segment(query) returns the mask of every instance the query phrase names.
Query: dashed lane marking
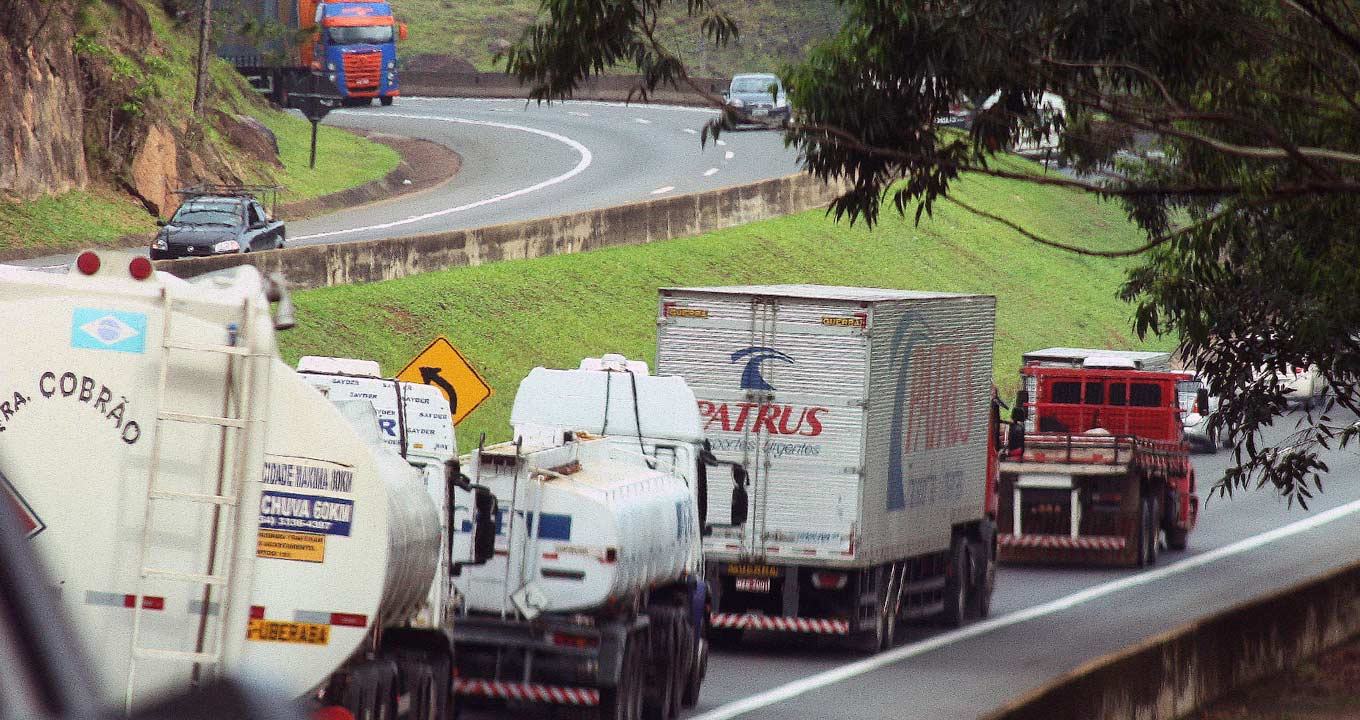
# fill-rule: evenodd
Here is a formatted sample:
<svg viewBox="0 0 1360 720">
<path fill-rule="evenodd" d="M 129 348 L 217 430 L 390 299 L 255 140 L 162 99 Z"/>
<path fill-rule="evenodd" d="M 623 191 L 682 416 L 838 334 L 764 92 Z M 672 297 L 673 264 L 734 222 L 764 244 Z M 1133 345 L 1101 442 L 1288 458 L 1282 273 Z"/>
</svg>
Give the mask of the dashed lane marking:
<svg viewBox="0 0 1360 720">
<path fill-rule="evenodd" d="M 573 116 L 586 117 L 587 119 L 591 115 L 588 113 L 576 111 L 568 111 L 568 114 Z"/>
<path fill-rule="evenodd" d="M 654 195 L 666 193 L 671 191 L 676 188 L 673 186 L 666 186 L 652 190 L 650 194 Z"/>
<path fill-rule="evenodd" d="M 726 151 L 724 156 L 726 160 L 731 160 L 734 156 L 734 152 L 732 151 Z"/>
<path fill-rule="evenodd" d="M 683 128 L 683 132 L 687 133 L 688 134 L 697 134 L 696 130 L 692 128 Z"/>
<path fill-rule="evenodd" d="M 902 646 L 867 659 L 847 664 L 791 682 L 694 716 L 688 720 L 727 720 L 884 667 L 968 639 L 1000 629 L 1059 612 L 1125 590 L 1145 585 L 1216 562 L 1351 516 L 1360 510 L 1360 499 L 1310 517 L 1203 553 L 1172 564 L 1088 588 L 1082 591 L 1003 616 L 980 622 L 918 642 Z"/>
<path fill-rule="evenodd" d="M 391 117 L 434 122 L 446 122 L 496 128 L 533 134 L 560 142 L 570 147 L 579 154 L 579 160 L 575 166 L 566 172 L 535 184 L 502 194 L 461 205 L 375 225 L 313 234 L 290 238 L 290 242 L 351 234 L 374 230 L 382 230 L 420 222 L 434 218 L 457 213 L 526 195 L 566 181 L 582 173 L 591 165 L 593 158 L 591 151 L 581 143 L 565 136 L 539 129 L 517 125 L 496 122 L 423 115 L 384 113 L 384 117 Z M 355 114 L 350 111 L 336 111 L 342 114 Z"/>
<path fill-rule="evenodd" d="M 651 124 L 652 121 L 647 119 L 641 118 L 634 118 L 634 121 L 640 124 Z"/>
<path fill-rule="evenodd" d="M 719 172 L 719 168 L 714 167 L 707 170 L 702 174 L 706 177 L 711 176 Z"/>
<path fill-rule="evenodd" d="M 716 144 L 720 146 L 725 146 L 727 145 L 726 141 L 720 139 L 716 141 Z"/>
</svg>

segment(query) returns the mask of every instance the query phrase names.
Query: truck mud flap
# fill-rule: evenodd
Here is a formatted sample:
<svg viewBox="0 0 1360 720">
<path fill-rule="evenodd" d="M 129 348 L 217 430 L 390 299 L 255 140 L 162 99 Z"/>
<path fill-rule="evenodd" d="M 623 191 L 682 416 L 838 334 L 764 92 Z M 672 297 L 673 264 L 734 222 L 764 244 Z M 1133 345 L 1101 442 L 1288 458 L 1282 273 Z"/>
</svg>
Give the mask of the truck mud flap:
<svg viewBox="0 0 1360 720">
<path fill-rule="evenodd" d="M 457 679 L 453 690 L 456 694 L 496 699 L 546 703 L 571 706 L 592 707 L 599 705 L 600 699 L 600 691 L 594 688 L 496 681 L 477 679 Z"/>
<path fill-rule="evenodd" d="M 847 635 L 850 631 L 850 623 L 844 620 L 814 618 L 753 615 L 749 614 L 713 613 L 710 617 L 711 627 L 718 629 L 740 629 L 807 633 L 833 635 Z"/>
</svg>

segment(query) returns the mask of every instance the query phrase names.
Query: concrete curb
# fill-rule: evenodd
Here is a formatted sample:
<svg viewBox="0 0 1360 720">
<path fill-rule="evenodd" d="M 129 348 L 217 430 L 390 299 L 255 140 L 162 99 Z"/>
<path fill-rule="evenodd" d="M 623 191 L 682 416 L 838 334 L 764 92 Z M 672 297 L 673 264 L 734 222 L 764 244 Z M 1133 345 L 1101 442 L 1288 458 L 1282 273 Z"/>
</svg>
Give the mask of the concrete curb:
<svg viewBox="0 0 1360 720">
<path fill-rule="evenodd" d="M 1323 576 L 1151 638 L 1139 644 L 1088 663 L 1032 691 L 984 717 L 993 720 L 1176 720 L 1207 705 L 1232 689 L 1286 669 L 1346 641 L 1360 633 L 1360 561 Z"/>
<path fill-rule="evenodd" d="M 156 262 L 157 268 L 184 278 L 242 264 L 252 264 L 265 273 L 283 271 L 294 288 L 310 288 L 396 279 L 416 274 L 509 259 L 523 259 L 683 237 L 826 206 L 837 194 L 836 190 L 807 175 L 797 174 L 745 185 L 513 223 L 432 234 L 355 242 L 298 246 L 276 251 Z"/>
</svg>

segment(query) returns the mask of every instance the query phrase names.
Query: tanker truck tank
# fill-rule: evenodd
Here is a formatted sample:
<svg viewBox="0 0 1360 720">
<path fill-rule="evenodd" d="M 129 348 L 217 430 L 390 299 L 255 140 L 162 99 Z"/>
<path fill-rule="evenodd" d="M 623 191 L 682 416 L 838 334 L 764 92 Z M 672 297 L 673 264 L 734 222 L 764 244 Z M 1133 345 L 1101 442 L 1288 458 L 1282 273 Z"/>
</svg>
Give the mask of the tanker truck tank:
<svg viewBox="0 0 1360 720">
<path fill-rule="evenodd" d="M 144 258 L 109 252 L 87 252 L 63 275 L 0 266 L 0 317 L 24 319 L 10 325 L 0 353 L 0 488 L 23 513 L 30 543 L 50 570 L 106 698 L 130 708 L 207 676 L 230 675 L 300 698 L 347 687 L 333 702 L 361 714 L 396 699 L 401 674 L 416 670 L 383 659 L 392 643 L 413 637 L 408 620 L 425 602 L 440 555 L 440 516 L 417 471 L 381 443 L 372 406 L 334 406 L 278 359 L 265 280 L 249 265 L 189 282 L 151 271 Z M 446 684 L 452 649 L 441 631 L 415 642 L 425 676 Z M 440 697 L 429 717 L 448 716 L 447 692 Z"/>
</svg>

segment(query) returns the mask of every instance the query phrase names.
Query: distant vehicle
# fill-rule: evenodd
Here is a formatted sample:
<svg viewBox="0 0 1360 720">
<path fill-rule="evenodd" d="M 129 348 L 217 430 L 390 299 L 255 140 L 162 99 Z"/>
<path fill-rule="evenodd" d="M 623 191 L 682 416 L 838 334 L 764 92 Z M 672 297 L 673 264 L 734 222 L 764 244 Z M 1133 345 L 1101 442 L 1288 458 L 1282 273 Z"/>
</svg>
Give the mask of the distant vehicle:
<svg viewBox="0 0 1360 720">
<path fill-rule="evenodd" d="M 1309 365 L 1305 367 L 1297 366 L 1282 370 L 1276 370 L 1276 377 L 1285 391 L 1286 399 L 1291 406 L 1300 407 L 1306 410 L 1311 410 L 1314 404 L 1320 400 L 1326 391 L 1327 383 L 1316 365 Z"/>
<path fill-rule="evenodd" d="M 218 54 L 233 63 L 251 82 L 277 102 L 286 105 L 286 86 L 298 76 L 314 71 L 323 72 L 345 105 L 368 105 L 375 97 L 385 106 L 391 105 L 400 92 L 398 79 L 396 42 L 407 38 L 407 25 L 396 21 L 390 3 L 343 0 L 241 0 L 228 27 L 258 27 L 264 19 L 275 20 L 290 32 L 284 37 L 230 37 L 219 47 Z M 288 37 L 300 38 L 291 42 Z"/>
<path fill-rule="evenodd" d="M 285 247 L 286 235 L 284 222 L 271 218 L 258 196 L 271 196 L 276 189 L 262 186 L 225 186 L 206 186 L 176 191 L 186 197 L 169 221 L 157 221 L 161 228 L 151 245 L 150 254 L 153 260 L 240 253 L 279 249 Z"/>
<path fill-rule="evenodd" d="M 1219 397 L 1209 394 L 1208 383 L 1205 379 L 1187 371 L 1185 380 L 1178 383 L 1178 400 L 1184 414 L 1182 420 L 1184 442 L 1193 448 L 1213 453 L 1218 450 L 1220 437 L 1218 430 L 1210 430 L 1209 426 L 1219 407 Z"/>
<path fill-rule="evenodd" d="M 724 97 L 729 106 L 745 113 L 758 123 L 766 119 L 783 124 L 789 121 L 791 112 L 784 89 L 778 77 L 771 74 L 740 74 L 733 77 Z"/>
</svg>

